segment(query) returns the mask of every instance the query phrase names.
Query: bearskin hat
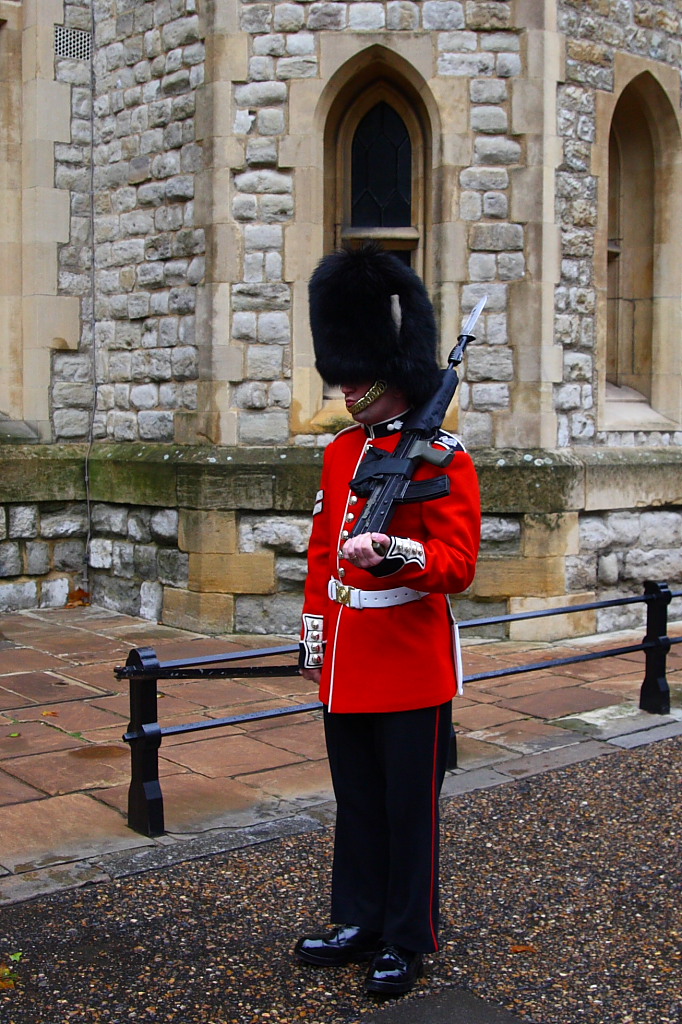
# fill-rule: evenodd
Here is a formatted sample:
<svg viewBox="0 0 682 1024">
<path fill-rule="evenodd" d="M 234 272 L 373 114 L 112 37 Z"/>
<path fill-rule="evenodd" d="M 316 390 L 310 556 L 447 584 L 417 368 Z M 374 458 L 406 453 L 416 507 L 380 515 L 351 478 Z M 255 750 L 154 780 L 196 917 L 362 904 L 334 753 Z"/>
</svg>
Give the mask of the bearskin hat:
<svg viewBox="0 0 682 1024">
<path fill-rule="evenodd" d="M 409 266 L 373 242 L 356 249 L 346 248 L 335 251 L 321 260 L 309 281 L 310 321 L 318 372 L 329 385 L 349 384 L 380 379 L 402 391 L 414 406 L 420 406 L 434 394 L 440 382 L 440 373 L 437 361 L 437 331 L 433 309 L 423 282 Z"/>
</svg>

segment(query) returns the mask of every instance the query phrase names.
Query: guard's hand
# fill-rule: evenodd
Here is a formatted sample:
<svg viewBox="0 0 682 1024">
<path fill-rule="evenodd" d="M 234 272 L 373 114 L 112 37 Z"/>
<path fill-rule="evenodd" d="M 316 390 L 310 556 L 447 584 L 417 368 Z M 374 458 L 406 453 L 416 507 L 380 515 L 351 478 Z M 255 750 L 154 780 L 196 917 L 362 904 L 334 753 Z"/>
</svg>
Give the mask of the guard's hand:
<svg viewBox="0 0 682 1024">
<path fill-rule="evenodd" d="M 303 668 L 299 670 L 301 676 L 305 679 L 318 685 L 320 684 L 321 678 L 321 669 L 317 668 Z"/>
<path fill-rule="evenodd" d="M 365 569 L 379 564 L 383 559 L 390 544 L 390 537 L 380 533 L 365 533 L 347 540 L 342 549 L 343 557 L 356 566 Z"/>
</svg>

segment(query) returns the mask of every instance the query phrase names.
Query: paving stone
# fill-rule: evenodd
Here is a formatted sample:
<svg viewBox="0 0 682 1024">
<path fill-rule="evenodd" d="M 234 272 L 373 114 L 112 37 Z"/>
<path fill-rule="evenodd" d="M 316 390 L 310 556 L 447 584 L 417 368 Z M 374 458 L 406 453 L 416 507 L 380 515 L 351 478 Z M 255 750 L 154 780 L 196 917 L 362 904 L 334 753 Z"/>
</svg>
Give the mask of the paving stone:
<svg viewBox="0 0 682 1024">
<path fill-rule="evenodd" d="M 627 735 L 614 738 L 608 741 L 617 747 L 630 749 L 657 741 L 671 738 L 682 735 L 682 722 L 674 722 L 651 728 Z"/>
<path fill-rule="evenodd" d="M 83 794 L 73 794 L 35 802 L 31 806 L 31 815 L 27 816 L 21 804 L 3 809 L 3 828 L 0 837 L 0 864 L 16 873 L 31 871 L 54 864 L 87 858 L 109 850 L 123 850 L 150 844 L 149 840 L 130 831 L 118 813 Z"/>
<path fill-rule="evenodd" d="M 469 770 L 458 770 L 446 773 L 440 797 L 444 799 L 481 789 L 491 788 L 498 785 L 505 784 L 510 781 L 510 777 L 491 767 L 482 767 Z"/>
<path fill-rule="evenodd" d="M 0 761 L 11 760 L 18 763 L 27 756 L 37 752 L 41 753 L 79 747 L 82 742 L 49 725 L 44 721 L 37 721 L 3 725 L 0 729 Z"/>
<path fill-rule="evenodd" d="M 240 777 L 241 781 L 271 795 L 308 806 L 333 800 L 333 792 L 327 759 L 325 759 L 320 761 L 306 761 L 298 764 L 288 765 L 272 771 L 244 775 Z"/>
<path fill-rule="evenodd" d="M 0 806 L 5 806 L 11 804 L 29 803 L 35 800 L 43 799 L 45 794 L 34 788 L 24 783 L 3 771 L 0 771 Z"/>
<path fill-rule="evenodd" d="M 613 695 L 600 693 L 585 687 L 574 686 L 514 699 L 500 701 L 500 706 L 505 707 L 520 713 L 544 719 L 555 719 L 571 713 L 607 706 L 613 703 Z"/>
<path fill-rule="evenodd" d="M 270 744 L 302 755 L 311 760 L 318 760 L 327 757 L 323 725 L 321 721 L 304 721 L 293 724 L 282 725 L 266 730 L 255 731 L 250 734 L 254 739 L 261 739 Z"/>
<path fill-rule="evenodd" d="M 293 806 L 283 809 L 281 800 L 239 781 L 222 778 L 207 778 L 185 771 L 162 777 L 162 789 L 165 826 L 168 833 L 195 833 L 218 828 L 240 828 L 294 812 Z M 106 791 L 102 796 L 103 801 L 126 815 L 128 786 L 120 786 Z"/>
<path fill-rule="evenodd" d="M 33 671 L 48 670 L 61 670 L 65 664 L 59 659 L 42 651 L 24 648 L 19 650 L 13 649 L 0 651 L 0 677 L 9 674 L 14 674 Z M 31 636 L 31 642 L 37 642 L 38 638 Z"/>
<path fill-rule="evenodd" d="M 116 660 L 84 665 L 74 665 L 67 663 L 63 663 L 61 673 L 70 679 L 75 679 L 85 683 L 106 693 L 123 689 L 128 690 L 128 683 L 115 679 L 114 668 L 125 664 L 125 658 L 120 658 Z"/>
<path fill-rule="evenodd" d="M 18 710 L 14 716 L 18 722 L 36 722 L 45 721 L 54 727 L 65 732 L 84 734 L 89 730 L 104 728 L 108 725 L 120 729 L 128 723 L 120 716 L 97 707 L 88 701 L 69 701 L 56 704 L 43 704 Z"/>
<path fill-rule="evenodd" d="M 519 697 L 549 690 L 559 689 L 564 686 L 575 686 L 575 678 L 567 675 L 552 675 L 540 672 L 523 675 L 516 677 L 493 680 L 483 684 L 494 699 L 504 699 Z"/>
<path fill-rule="evenodd" d="M 128 747 L 123 742 L 104 745 L 83 745 L 79 739 L 71 749 L 16 758 L 4 763 L 6 770 L 20 779 L 53 795 L 70 794 L 85 790 L 109 787 L 127 782 L 130 777 L 130 757 Z"/>
<path fill-rule="evenodd" d="M 529 755 L 513 760 L 508 761 L 499 767 L 500 773 L 516 779 L 537 774 L 544 771 L 552 770 L 595 757 L 611 753 L 615 748 L 606 743 L 591 740 Z"/>
<path fill-rule="evenodd" d="M 514 753 L 506 749 L 501 745 L 483 741 L 476 738 L 472 738 L 468 735 L 457 734 L 457 759 L 459 768 L 471 770 L 502 761 L 514 757 Z"/>
<path fill-rule="evenodd" d="M 532 720 L 522 720 L 486 728 L 469 734 L 467 738 L 495 744 L 520 753 L 534 753 L 560 746 L 564 746 L 568 743 L 581 741 L 578 736 L 573 737 L 567 736 L 566 729 Z"/>
<path fill-rule="evenodd" d="M 0 710 L 5 711 L 11 714 L 11 710 L 31 706 L 36 706 L 36 703 L 0 686 Z"/>
<path fill-rule="evenodd" d="M 4 692 L 15 694 L 22 699 L 18 706 L 25 706 L 27 700 L 41 704 L 48 704 L 92 697 L 95 691 L 86 685 L 63 677 L 54 673 L 40 672 L 28 672 L 10 676 L 0 677 L 0 684 Z M 3 696 L 3 706 L 12 707 L 6 701 Z"/>
<path fill-rule="evenodd" d="M 494 704 L 476 705 L 459 709 L 455 703 L 453 709 L 453 720 L 457 728 L 469 731 L 473 731 L 521 718 L 523 716 L 506 705 Z"/>
<path fill-rule="evenodd" d="M 10 874 L 0 879 L 0 905 L 19 903 L 55 892 L 71 889 L 108 880 L 108 875 L 97 866 L 86 861 L 54 866 L 35 871 L 29 871 L 19 874 Z"/>
<path fill-rule="evenodd" d="M 198 705 L 208 708 L 222 707 L 239 703 L 246 703 L 257 700 L 267 699 L 270 695 L 251 685 L 246 682 L 237 682 L 226 679 L 208 679 L 184 683 L 170 682 L 166 680 L 159 680 L 158 691 L 193 702 Z"/>
<path fill-rule="evenodd" d="M 238 776 L 254 770 L 264 770 L 304 760 L 299 756 L 276 748 L 243 735 L 237 734 L 222 742 L 209 739 L 179 745 L 168 748 L 164 755 L 167 759 L 209 777 L 219 777 Z"/>
</svg>

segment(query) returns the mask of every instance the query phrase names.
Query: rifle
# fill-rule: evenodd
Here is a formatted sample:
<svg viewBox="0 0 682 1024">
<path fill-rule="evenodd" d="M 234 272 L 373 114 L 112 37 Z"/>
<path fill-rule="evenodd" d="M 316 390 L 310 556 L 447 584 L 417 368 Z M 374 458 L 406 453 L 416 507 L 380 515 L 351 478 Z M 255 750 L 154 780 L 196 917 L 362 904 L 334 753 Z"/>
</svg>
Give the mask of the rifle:
<svg viewBox="0 0 682 1024">
<path fill-rule="evenodd" d="M 448 467 L 454 457 L 454 451 L 433 448 L 433 444 L 459 382 L 456 368 L 462 361 L 467 344 L 475 339 L 471 332 L 487 300 L 485 295 L 475 307 L 448 358 L 447 368 L 441 371 L 441 381 L 438 391 L 421 408 L 410 413 L 403 426 L 401 439 L 393 454 L 374 447 L 370 449 L 350 484 L 351 489 L 359 496 L 368 499 L 363 511 L 351 533 L 353 537 L 365 533 L 386 533 L 398 505 L 441 498 L 450 493 L 450 479 L 444 475 L 421 481 L 411 480 L 421 459 L 440 468 Z"/>
</svg>

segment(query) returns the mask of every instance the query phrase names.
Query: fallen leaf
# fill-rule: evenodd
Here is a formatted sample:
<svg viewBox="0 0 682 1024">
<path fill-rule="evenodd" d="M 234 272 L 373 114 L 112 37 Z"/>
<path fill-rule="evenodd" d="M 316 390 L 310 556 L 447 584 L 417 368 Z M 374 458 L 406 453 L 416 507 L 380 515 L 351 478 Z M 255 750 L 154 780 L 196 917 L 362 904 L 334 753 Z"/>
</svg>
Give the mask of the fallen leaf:
<svg viewBox="0 0 682 1024">
<path fill-rule="evenodd" d="M 59 712 L 55 711 L 47 710 L 49 711 L 44 711 L 40 714 L 44 717 L 57 717 L 59 716 Z"/>
<path fill-rule="evenodd" d="M 9 734 L 9 738 L 17 738 L 21 736 L 21 733 L 19 732 L 15 732 L 17 733 L 11 733 Z"/>
<path fill-rule="evenodd" d="M 537 953 L 538 949 L 532 945 L 511 945 L 511 953 Z"/>
</svg>

